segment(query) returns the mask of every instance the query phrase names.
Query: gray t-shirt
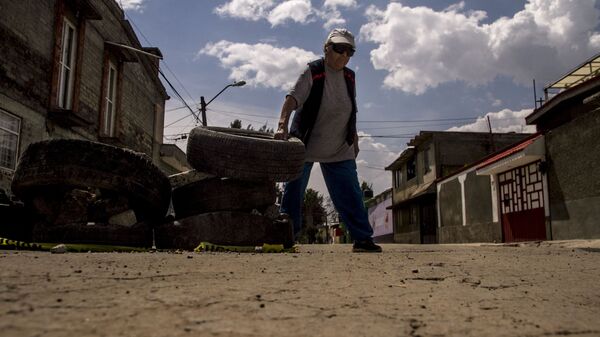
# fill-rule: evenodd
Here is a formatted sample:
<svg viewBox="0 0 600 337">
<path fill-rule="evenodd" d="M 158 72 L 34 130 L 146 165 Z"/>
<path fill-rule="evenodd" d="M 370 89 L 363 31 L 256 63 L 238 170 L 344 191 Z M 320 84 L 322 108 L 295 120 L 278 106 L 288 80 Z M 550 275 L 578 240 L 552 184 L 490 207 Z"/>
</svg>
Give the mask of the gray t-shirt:
<svg viewBox="0 0 600 337">
<path fill-rule="evenodd" d="M 306 162 L 334 162 L 355 159 L 354 146 L 349 146 L 346 141 L 347 126 L 352 110 L 352 104 L 343 74 L 343 70 L 336 71 L 325 64 L 325 79 L 323 95 L 319 111 L 306 150 Z M 309 96 L 312 85 L 312 75 L 308 65 L 288 94 L 292 96 L 298 104 L 292 125 L 292 130 L 298 121 L 298 114 L 301 114 L 302 106 Z"/>
</svg>

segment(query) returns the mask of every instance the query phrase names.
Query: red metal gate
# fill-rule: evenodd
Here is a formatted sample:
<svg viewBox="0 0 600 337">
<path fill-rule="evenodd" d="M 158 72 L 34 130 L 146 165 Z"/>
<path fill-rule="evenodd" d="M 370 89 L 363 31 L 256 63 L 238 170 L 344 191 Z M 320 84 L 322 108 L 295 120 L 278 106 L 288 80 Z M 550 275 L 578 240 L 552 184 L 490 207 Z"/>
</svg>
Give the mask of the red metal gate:
<svg viewBox="0 0 600 337">
<path fill-rule="evenodd" d="M 544 204 L 542 174 L 539 170 L 539 161 L 527 165 L 516 168 L 498 175 L 500 198 L 501 218 L 504 238 L 504 242 L 540 240 L 546 240 L 546 234 Z"/>
</svg>

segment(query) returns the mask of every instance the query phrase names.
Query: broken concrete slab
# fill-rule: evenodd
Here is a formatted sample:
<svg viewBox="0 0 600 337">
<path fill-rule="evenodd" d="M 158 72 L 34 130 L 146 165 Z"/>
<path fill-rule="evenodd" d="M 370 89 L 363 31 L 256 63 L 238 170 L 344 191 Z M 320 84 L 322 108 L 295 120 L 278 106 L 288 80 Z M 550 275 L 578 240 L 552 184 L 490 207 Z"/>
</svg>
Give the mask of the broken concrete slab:
<svg viewBox="0 0 600 337">
<path fill-rule="evenodd" d="M 194 170 L 190 170 L 184 172 L 175 174 L 168 177 L 172 188 L 173 189 L 189 184 L 193 182 L 216 177 L 210 174 Z"/>
<path fill-rule="evenodd" d="M 137 223 L 137 219 L 134 211 L 130 209 L 121 213 L 113 215 L 108 219 L 108 223 L 112 225 L 117 225 L 121 226 L 130 227 Z"/>
</svg>

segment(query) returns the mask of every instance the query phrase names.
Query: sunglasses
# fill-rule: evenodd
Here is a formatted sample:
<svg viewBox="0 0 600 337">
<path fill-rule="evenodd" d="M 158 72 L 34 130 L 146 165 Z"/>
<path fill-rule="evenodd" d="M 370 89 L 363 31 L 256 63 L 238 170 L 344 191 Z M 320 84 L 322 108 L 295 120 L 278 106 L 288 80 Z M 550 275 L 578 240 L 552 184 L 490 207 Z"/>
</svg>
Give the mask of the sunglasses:
<svg viewBox="0 0 600 337">
<path fill-rule="evenodd" d="M 345 53 L 349 56 L 347 57 L 351 57 L 354 55 L 355 51 L 356 50 L 349 45 L 343 44 L 331 44 L 332 48 L 336 53 L 341 54 Z"/>
</svg>

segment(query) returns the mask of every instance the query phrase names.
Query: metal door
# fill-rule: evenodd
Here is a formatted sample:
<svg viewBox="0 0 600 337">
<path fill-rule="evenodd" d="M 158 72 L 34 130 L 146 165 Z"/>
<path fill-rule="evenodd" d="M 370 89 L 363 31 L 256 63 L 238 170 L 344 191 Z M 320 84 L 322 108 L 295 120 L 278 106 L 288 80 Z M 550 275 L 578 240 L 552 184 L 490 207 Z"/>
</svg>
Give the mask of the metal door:
<svg viewBox="0 0 600 337">
<path fill-rule="evenodd" d="M 539 169 L 539 161 L 513 169 L 498 175 L 500 198 L 501 217 L 504 240 L 506 242 L 523 241 L 542 240 L 546 239 L 543 184 L 542 175 Z"/>
</svg>

